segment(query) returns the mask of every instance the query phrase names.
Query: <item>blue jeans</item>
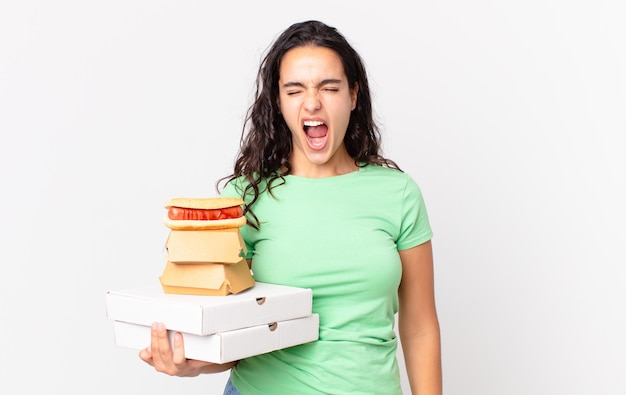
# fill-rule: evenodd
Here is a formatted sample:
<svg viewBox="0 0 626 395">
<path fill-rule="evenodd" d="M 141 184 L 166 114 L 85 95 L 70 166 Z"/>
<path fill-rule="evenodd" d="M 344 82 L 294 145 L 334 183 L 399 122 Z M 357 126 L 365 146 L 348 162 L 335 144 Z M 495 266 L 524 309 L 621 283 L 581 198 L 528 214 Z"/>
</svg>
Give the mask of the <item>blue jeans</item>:
<svg viewBox="0 0 626 395">
<path fill-rule="evenodd" d="M 241 395 L 239 391 L 234 387 L 230 379 L 227 381 L 223 394 L 224 395 Z"/>
</svg>

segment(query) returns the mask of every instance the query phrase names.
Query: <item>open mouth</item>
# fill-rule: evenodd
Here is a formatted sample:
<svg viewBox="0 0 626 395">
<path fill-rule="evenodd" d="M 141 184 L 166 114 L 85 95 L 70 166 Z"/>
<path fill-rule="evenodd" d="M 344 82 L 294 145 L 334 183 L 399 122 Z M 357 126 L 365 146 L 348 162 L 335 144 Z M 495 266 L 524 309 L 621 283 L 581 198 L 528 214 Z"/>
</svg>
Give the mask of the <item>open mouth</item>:
<svg viewBox="0 0 626 395">
<path fill-rule="evenodd" d="M 319 121 L 305 121 L 303 127 L 305 133 L 307 137 L 307 141 L 312 148 L 316 149 L 320 149 L 324 147 L 326 142 L 326 138 L 328 133 L 328 129 L 327 125 L 323 122 Z"/>
</svg>

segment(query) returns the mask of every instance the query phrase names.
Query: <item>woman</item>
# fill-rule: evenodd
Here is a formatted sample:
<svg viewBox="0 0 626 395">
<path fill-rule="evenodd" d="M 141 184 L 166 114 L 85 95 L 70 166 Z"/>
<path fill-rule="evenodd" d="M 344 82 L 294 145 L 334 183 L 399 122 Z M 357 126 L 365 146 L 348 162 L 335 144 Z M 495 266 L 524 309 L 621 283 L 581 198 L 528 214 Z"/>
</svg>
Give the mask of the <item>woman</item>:
<svg viewBox="0 0 626 395">
<path fill-rule="evenodd" d="M 153 326 L 151 347 L 140 352 L 140 357 L 160 371 L 171 375 L 186 376 L 232 370 L 224 394 L 402 394 L 396 357 L 397 343 L 394 327 L 396 314 L 412 394 L 441 394 L 440 334 L 434 299 L 431 229 L 420 190 L 414 181 L 380 153 L 380 135 L 373 119 L 367 75 L 359 55 L 336 29 L 315 20 L 293 24 L 276 40 L 261 64 L 257 80 L 256 100 L 249 110 L 233 174 L 225 179 L 223 196 L 238 196 L 245 200 L 249 224 L 241 230 L 249 250 L 252 267 L 256 281 L 311 288 L 313 292 L 313 311 L 320 316 L 320 335 L 317 341 L 221 365 L 184 359 L 182 335 L 176 334 L 172 347 L 167 339 L 166 330 L 160 323 Z"/>
</svg>

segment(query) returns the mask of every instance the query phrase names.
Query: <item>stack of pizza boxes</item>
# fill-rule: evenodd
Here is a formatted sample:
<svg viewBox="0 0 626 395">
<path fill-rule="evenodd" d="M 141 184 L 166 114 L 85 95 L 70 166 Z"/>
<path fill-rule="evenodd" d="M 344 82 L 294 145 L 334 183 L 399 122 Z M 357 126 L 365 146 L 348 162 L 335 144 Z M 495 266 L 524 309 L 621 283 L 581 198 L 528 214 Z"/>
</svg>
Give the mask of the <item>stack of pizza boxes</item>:
<svg viewBox="0 0 626 395">
<path fill-rule="evenodd" d="M 158 283 L 154 282 L 147 286 L 117 291 L 109 291 L 106 295 L 107 316 L 114 321 L 115 345 L 138 350 L 150 345 L 152 323 L 162 322 L 168 330 L 171 339 L 176 331 L 183 334 L 185 354 L 187 358 L 217 363 L 224 363 L 317 340 L 319 333 L 319 316 L 312 312 L 312 289 L 273 284 L 255 281 L 245 258 L 246 250 L 240 230 L 245 223 L 245 219 L 216 222 L 204 227 L 191 222 L 172 221 L 166 216 L 165 224 L 171 229 L 166 242 L 167 263 Z M 232 198 L 212 198 L 210 204 L 223 205 L 234 203 Z M 178 198 L 168 201 L 166 208 L 175 203 Z M 241 200 L 235 200 L 236 205 L 243 204 Z"/>
<path fill-rule="evenodd" d="M 218 296 L 238 293 L 253 286 L 255 282 L 245 258 L 246 248 L 239 228 L 247 223 L 241 209 L 242 200 L 234 198 L 219 198 L 205 199 L 175 198 L 167 202 L 168 215 L 163 221 L 171 229 L 166 244 L 167 263 L 160 279 L 164 292 L 172 294 L 192 294 Z M 173 210 L 186 211 L 190 207 L 198 207 L 202 210 L 216 214 L 205 214 L 204 218 L 212 217 L 214 219 L 194 220 L 172 220 L 168 214 Z M 234 215 L 228 216 L 219 213 L 223 212 L 234 211 Z M 185 218 L 199 218 L 191 214 Z"/>
</svg>

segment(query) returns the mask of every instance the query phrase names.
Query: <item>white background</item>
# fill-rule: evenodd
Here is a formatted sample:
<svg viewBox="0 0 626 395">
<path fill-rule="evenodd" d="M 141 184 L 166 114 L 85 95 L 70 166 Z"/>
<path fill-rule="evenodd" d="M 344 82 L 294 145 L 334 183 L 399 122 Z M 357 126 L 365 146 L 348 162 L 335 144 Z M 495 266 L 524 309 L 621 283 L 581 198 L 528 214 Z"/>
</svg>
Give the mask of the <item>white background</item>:
<svg viewBox="0 0 626 395">
<path fill-rule="evenodd" d="M 158 374 L 138 359 L 136 351 L 113 346 L 112 323 L 105 316 L 104 292 L 156 282 L 164 266 L 163 245 L 168 231 L 162 223 L 164 201 L 175 196 L 214 196 L 214 182 L 231 170 L 260 57 L 276 35 L 293 22 L 317 18 L 339 28 L 362 55 L 370 74 L 376 114 L 383 127 L 384 152 L 417 180 L 425 195 L 434 230 L 437 300 L 442 330 L 445 393 L 453 395 L 626 394 L 625 240 L 626 24 L 626 8 L 621 0 L 434 1 L 430 2 L 294 1 L 60 1 L 3 1 L 0 6 L 0 80 L 1 270 L 0 385 L 17 393 L 82 393 L 221 394 L 226 375 L 181 379 Z"/>
</svg>

